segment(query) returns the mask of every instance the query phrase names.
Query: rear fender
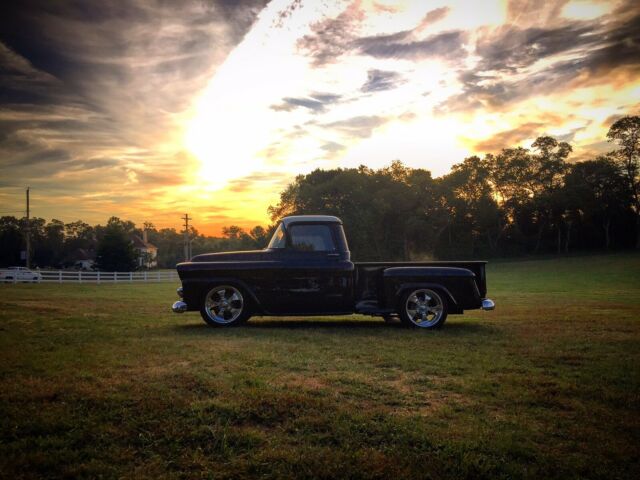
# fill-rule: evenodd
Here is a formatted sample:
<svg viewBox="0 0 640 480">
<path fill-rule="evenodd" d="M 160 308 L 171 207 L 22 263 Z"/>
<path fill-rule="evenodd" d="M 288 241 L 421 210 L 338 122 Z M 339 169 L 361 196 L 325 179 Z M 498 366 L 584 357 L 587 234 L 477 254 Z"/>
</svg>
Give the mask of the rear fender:
<svg viewBox="0 0 640 480">
<path fill-rule="evenodd" d="M 428 288 L 440 291 L 444 294 L 449 305 L 450 313 L 462 313 L 463 309 L 481 308 L 481 298 L 475 280 L 475 274 L 467 269 L 448 267 L 393 267 L 387 269 L 383 272 L 384 294 L 384 306 L 391 308 L 398 308 L 398 303 L 401 297 L 410 289 Z"/>
</svg>

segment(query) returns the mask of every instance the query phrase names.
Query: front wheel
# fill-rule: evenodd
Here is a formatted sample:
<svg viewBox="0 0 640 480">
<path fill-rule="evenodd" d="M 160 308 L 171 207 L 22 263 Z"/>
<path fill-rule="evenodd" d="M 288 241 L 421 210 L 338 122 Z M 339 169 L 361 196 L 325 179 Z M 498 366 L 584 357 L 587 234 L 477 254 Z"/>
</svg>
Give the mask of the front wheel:
<svg viewBox="0 0 640 480">
<path fill-rule="evenodd" d="M 399 309 L 400 319 L 406 326 L 430 329 L 439 328 L 445 323 L 448 312 L 448 306 L 446 298 L 440 293 L 434 290 L 425 288 L 414 290 L 410 290 L 402 297 Z"/>
<path fill-rule="evenodd" d="M 203 319 L 209 325 L 218 327 L 227 326 L 238 325 L 246 321 L 250 316 L 249 304 L 241 291 L 236 287 L 229 285 L 218 285 L 210 289 L 204 297 L 200 312 Z"/>
</svg>

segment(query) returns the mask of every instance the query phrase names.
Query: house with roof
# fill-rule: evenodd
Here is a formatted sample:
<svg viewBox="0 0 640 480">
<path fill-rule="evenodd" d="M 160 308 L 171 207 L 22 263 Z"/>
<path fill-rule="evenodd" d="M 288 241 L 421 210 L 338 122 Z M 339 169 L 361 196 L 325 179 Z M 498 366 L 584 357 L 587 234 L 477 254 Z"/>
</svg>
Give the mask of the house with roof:
<svg viewBox="0 0 640 480">
<path fill-rule="evenodd" d="M 143 234 L 142 238 L 134 233 L 131 237 L 131 240 L 134 248 L 137 254 L 137 260 L 138 268 L 153 268 L 157 267 L 157 254 L 158 250 L 156 246 L 150 243 L 147 236 L 147 231 L 143 229 Z"/>
</svg>

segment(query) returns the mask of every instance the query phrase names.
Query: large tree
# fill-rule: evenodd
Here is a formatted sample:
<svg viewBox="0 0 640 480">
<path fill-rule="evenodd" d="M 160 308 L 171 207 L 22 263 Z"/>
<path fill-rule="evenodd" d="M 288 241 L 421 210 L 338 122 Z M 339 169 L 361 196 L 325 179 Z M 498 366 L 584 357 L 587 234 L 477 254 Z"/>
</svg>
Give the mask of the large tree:
<svg viewBox="0 0 640 480">
<path fill-rule="evenodd" d="M 640 249 L 640 173 L 639 169 L 640 157 L 640 116 L 625 116 L 614 123 L 610 128 L 607 135 L 607 139 L 620 147 L 611 154 L 621 169 L 626 179 L 628 187 L 631 193 L 632 204 L 631 205 L 636 217 L 636 248 Z"/>
</svg>

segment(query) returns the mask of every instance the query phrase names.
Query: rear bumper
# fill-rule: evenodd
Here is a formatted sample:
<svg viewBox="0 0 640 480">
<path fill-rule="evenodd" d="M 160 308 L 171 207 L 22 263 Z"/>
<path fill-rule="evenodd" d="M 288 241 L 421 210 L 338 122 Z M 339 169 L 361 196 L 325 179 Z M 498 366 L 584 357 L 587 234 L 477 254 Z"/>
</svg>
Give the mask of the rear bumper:
<svg viewBox="0 0 640 480">
<path fill-rule="evenodd" d="M 482 302 L 482 307 L 480 307 L 484 310 L 494 310 L 495 308 L 495 303 L 490 299 L 483 299 Z"/>
</svg>

